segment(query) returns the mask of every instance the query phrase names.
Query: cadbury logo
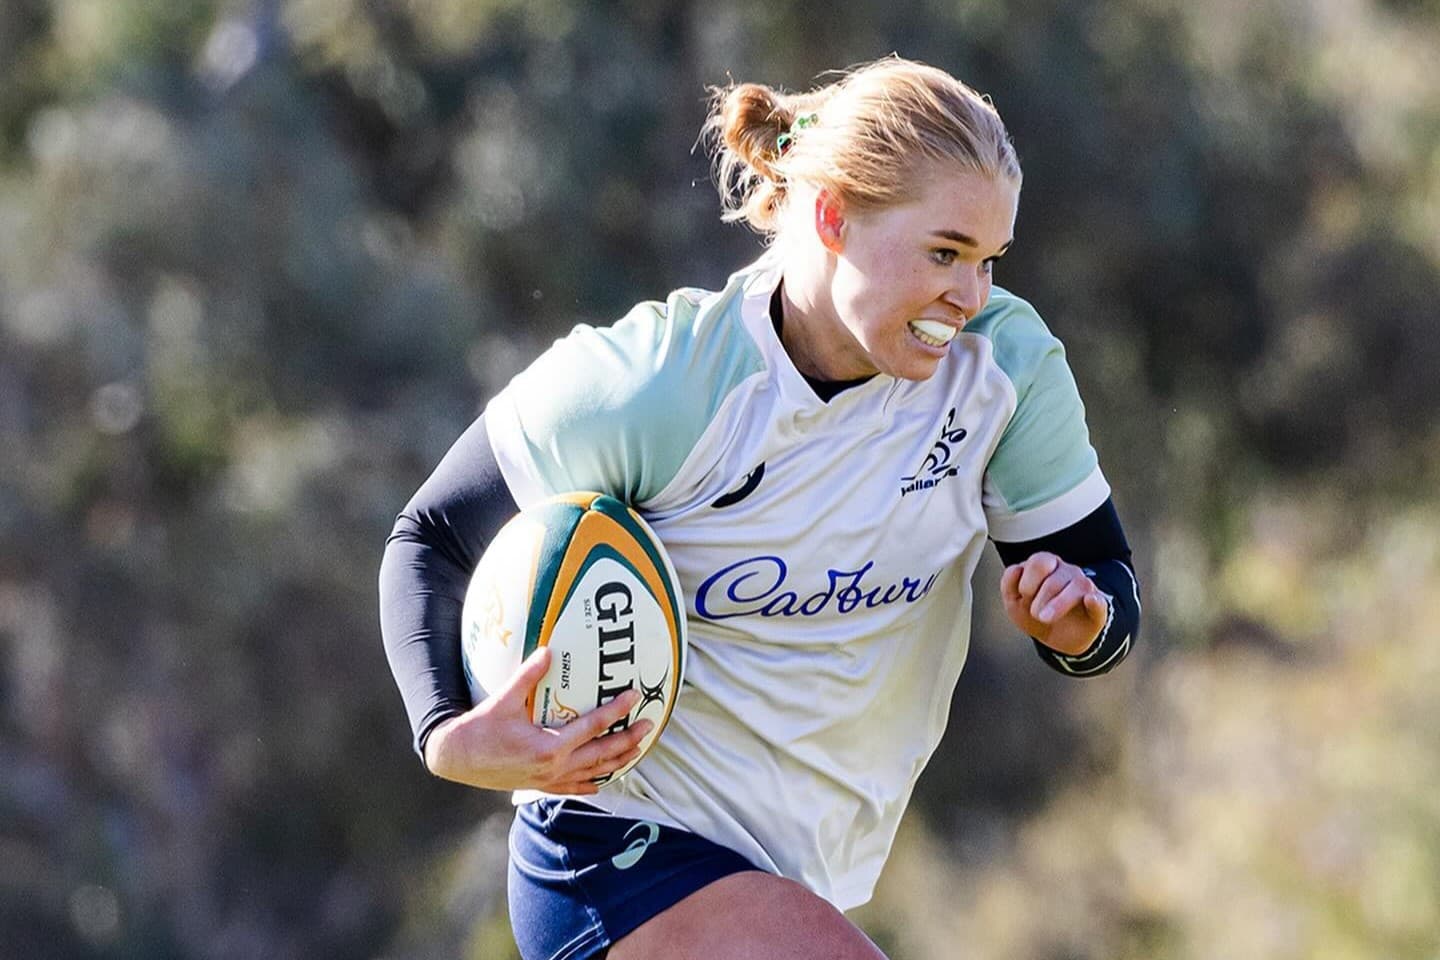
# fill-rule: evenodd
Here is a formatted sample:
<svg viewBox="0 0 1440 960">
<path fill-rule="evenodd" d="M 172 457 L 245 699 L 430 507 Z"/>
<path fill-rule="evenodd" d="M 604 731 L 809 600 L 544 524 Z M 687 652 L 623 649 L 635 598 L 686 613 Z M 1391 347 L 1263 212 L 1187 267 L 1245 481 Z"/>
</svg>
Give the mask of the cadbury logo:
<svg viewBox="0 0 1440 960">
<path fill-rule="evenodd" d="M 925 578 L 903 577 L 899 583 L 877 584 L 868 578 L 875 561 L 868 561 L 856 570 L 826 570 L 827 586 L 803 597 L 795 589 L 788 589 L 788 566 L 781 557 L 766 555 L 741 560 L 714 573 L 700 585 L 695 598 L 697 612 L 709 620 L 720 620 L 745 615 L 814 617 L 832 609 L 842 615 L 900 602 L 913 603 L 925 597 L 938 579 L 939 571 Z"/>
</svg>

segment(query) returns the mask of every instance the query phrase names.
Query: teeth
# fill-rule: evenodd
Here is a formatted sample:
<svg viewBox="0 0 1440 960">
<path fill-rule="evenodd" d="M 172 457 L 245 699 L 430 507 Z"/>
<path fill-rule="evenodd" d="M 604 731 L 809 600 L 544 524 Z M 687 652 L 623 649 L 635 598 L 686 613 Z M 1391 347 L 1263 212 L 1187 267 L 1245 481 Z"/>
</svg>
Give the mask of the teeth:
<svg viewBox="0 0 1440 960">
<path fill-rule="evenodd" d="M 933 320 L 917 319 L 909 322 L 909 327 L 922 342 L 932 346 L 943 346 L 949 343 L 958 331 L 954 326 Z"/>
</svg>

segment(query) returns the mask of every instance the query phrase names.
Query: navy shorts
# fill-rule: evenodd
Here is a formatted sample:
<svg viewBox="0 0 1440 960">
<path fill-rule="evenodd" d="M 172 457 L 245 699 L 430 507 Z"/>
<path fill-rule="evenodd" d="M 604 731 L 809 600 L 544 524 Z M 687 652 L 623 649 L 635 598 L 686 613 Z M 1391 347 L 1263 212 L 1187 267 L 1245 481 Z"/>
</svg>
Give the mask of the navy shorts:
<svg viewBox="0 0 1440 960">
<path fill-rule="evenodd" d="M 544 798 L 519 806 L 510 832 L 508 889 L 510 916 L 516 942 L 523 960 L 587 960 L 604 957 L 611 945 L 640 925 L 697 890 L 725 876 L 758 868 L 735 852 L 684 830 L 614 816 L 580 801 Z"/>
</svg>

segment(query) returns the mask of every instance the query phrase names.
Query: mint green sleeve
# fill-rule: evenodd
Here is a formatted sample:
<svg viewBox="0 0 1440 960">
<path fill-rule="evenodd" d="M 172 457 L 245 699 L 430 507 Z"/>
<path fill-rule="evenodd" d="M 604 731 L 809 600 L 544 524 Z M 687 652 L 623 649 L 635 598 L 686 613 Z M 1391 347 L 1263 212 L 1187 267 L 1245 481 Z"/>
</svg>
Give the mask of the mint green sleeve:
<svg viewBox="0 0 1440 960">
<path fill-rule="evenodd" d="M 485 415 L 492 446 L 507 483 L 520 506 L 560 493 L 584 490 L 603 492 L 634 505 L 641 505 L 659 493 L 675 476 L 707 426 L 725 391 L 759 366 L 755 350 L 736 349 L 736 336 L 700 327 L 726 323 L 724 304 L 701 300 L 701 291 L 681 290 L 664 302 L 643 302 L 610 327 L 578 326 L 544 353 L 488 404 Z"/>
<path fill-rule="evenodd" d="M 1084 408 L 1063 347 L 1029 304 L 1000 290 L 994 314 L 986 319 L 996 363 L 1014 391 L 1015 409 L 987 466 L 982 497 L 992 539 L 1003 542 L 1022 542 L 1044 536 L 1077 522 L 1102 504 L 1111 493 L 1089 438 Z"/>
</svg>

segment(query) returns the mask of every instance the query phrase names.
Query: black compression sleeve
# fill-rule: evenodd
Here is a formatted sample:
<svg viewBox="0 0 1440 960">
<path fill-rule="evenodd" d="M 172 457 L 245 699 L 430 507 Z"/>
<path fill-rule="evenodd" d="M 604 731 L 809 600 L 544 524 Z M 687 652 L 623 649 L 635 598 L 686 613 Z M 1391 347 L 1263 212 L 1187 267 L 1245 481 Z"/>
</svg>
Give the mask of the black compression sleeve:
<svg viewBox="0 0 1440 960">
<path fill-rule="evenodd" d="M 397 518 L 385 548 L 379 576 L 381 630 L 387 657 L 410 719 L 416 752 L 423 758 L 425 739 L 438 723 L 471 707 L 461 665 L 459 624 L 468 581 L 483 551 L 500 527 L 519 511 L 492 452 L 482 416 L 461 436 Z"/>
<path fill-rule="evenodd" d="M 1053 669 L 1071 676 L 1091 676 L 1108 672 L 1127 656 L 1137 637 L 1141 609 L 1138 584 L 1133 568 L 1130 550 L 1112 501 L 1108 497 L 1104 504 L 1075 524 L 1041 538 L 1020 543 L 995 543 L 1005 565 L 1018 564 L 1037 552 L 1050 552 L 1081 568 L 1109 599 L 1110 614 L 1100 634 L 1088 649 L 1073 656 L 1062 654 L 1034 640 L 1037 653 Z"/>
</svg>

